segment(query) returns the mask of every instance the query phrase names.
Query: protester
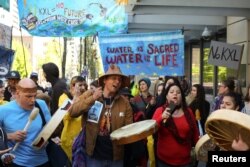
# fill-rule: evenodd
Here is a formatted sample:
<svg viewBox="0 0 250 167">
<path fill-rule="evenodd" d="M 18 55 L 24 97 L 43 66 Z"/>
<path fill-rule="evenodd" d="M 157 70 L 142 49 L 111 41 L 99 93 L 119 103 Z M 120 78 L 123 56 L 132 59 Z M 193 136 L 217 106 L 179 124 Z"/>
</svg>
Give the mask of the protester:
<svg viewBox="0 0 250 167">
<path fill-rule="evenodd" d="M 181 86 L 186 96 L 188 94 L 190 86 L 189 87 L 189 83 L 186 76 L 184 75 L 182 78 L 181 82 Z"/>
<path fill-rule="evenodd" d="M 56 64 L 50 62 L 50 63 L 43 64 L 42 67 L 46 81 L 51 83 L 52 87 L 51 100 L 51 114 L 53 115 L 56 111 L 58 109 L 58 105 L 59 97 L 65 92 L 63 91 L 67 89 L 67 85 L 65 81 L 59 78 L 59 70 Z"/>
<path fill-rule="evenodd" d="M 9 101 L 4 100 L 4 93 L 5 89 L 4 84 L 2 80 L 0 80 L 0 105 L 2 105 L 8 102 Z"/>
<path fill-rule="evenodd" d="M 156 105 L 156 98 L 152 95 L 150 94 L 149 89 L 151 85 L 151 80 L 148 78 L 142 78 L 138 81 L 139 89 L 139 95 L 135 96 L 133 99 L 132 103 L 135 107 L 137 110 L 134 115 L 135 120 L 136 122 L 141 121 L 147 119 L 151 119 L 154 113 Z M 150 167 L 155 166 L 155 160 L 154 149 L 154 145 L 153 147 L 154 140 L 152 136 L 150 136 L 146 139 L 145 140 L 145 147 L 147 147 L 147 150 L 144 155 L 139 158 L 138 159 L 138 166 L 146 167 L 149 160 L 149 163 Z"/>
<path fill-rule="evenodd" d="M 138 81 L 139 89 L 140 94 L 134 97 L 132 102 L 136 107 L 139 110 L 136 112 L 142 112 L 143 115 L 142 116 L 139 120 L 151 119 L 155 109 L 156 101 L 155 97 L 154 96 L 150 94 L 149 89 L 151 85 L 151 82 L 149 78 L 143 78 Z"/>
<path fill-rule="evenodd" d="M 37 88 L 36 84 L 32 80 L 28 78 L 23 78 L 25 79 L 20 80 L 16 87 L 17 87 L 16 94 L 16 99 L 4 105 L 0 106 L 0 124 L 7 134 L 8 138 L 8 146 L 13 148 L 15 144 L 20 143 L 20 145 L 14 150 L 11 152 L 16 156 L 13 162 L 12 167 L 28 166 L 33 167 L 49 167 L 48 158 L 45 149 L 45 147 L 38 150 L 34 149 L 31 144 L 37 136 L 42 129 L 42 120 L 40 116 L 41 115 L 37 115 L 31 123 L 31 124 L 27 131 L 23 130 L 26 124 L 29 119 L 30 114 L 34 108 L 36 101 L 41 108 L 47 122 L 51 118 L 50 113 L 44 101 L 40 100 L 36 100 Z"/>
<path fill-rule="evenodd" d="M 18 71 L 10 71 L 5 77 L 7 80 L 7 87 L 5 88 L 4 95 L 4 100 L 8 101 L 13 100 L 15 99 L 16 85 L 20 80 L 20 75 Z"/>
<path fill-rule="evenodd" d="M 156 91 L 156 97 L 160 96 L 162 93 L 164 89 L 164 83 L 161 83 L 157 85 L 157 90 L 156 88 L 157 93 Z"/>
<path fill-rule="evenodd" d="M 58 107 L 59 98 L 64 92 L 67 88 L 67 85 L 65 81 L 59 78 L 59 70 L 56 64 L 50 62 L 50 63 L 43 64 L 42 67 L 44 73 L 44 77 L 45 77 L 47 82 L 50 82 L 52 86 L 51 95 L 51 103 L 50 110 L 52 116 L 56 111 L 57 111 Z M 61 134 L 63 127 L 63 123 L 61 123 L 56 129 L 52 135 L 53 138 L 62 136 L 61 135 Z"/>
<path fill-rule="evenodd" d="M 191 95 L 193 98 L 194 99 L 189 106 L 192 110 L 194 115 L 196 116 L 197 124 L 198 125 L 200 124 L 201 126 L 202 127 L 198 126 L 199 128 L 200 136 L 204 135 L 205 133 L 205 123 L 209 114 L 210 110 L 210 104 L 205 98 L 205 90 L 203 86 L 199 84 L 194 84 L 192 87 L 191 91 Z"/>
<path fill-rule="evenodd" d="M 165 76 L 165 83 L 164 81 L 165 89 L 169 86 L 167 85 L 169 85 L 173 83 L 177 83 L 178 82 L 179 84 L 179 80 L 175 77 L 171 76 Z"/>
<path fill-rule="evenodd" d="M 76 118 L 72 118 L 68 113 L 64 116 L 63 120 L 63 124 L 64 126 L 62 130 L 61 139 L 61 146 L 67 155 L 70 161 L 72 160 L 72 145 L 75 138 L 79 133 L 81 129 L 81 116 Z M 64 91 L 66 92 L 62 94 L 59 99 L 59 106 L 61 106 L 66 99 L 70 99 L 74 101 L 74 100 L 87 90 L 86 84 L 86 80 L 83 77 L 79 76 L 73 76 L 70 82 L 70 86 L 69 91 Z"/>
<path fill-rule="evenodd" d="M 249 84 L 246 90 L 246 94 L 244 98 L 244 109 L 243 107 L 242 112 L 247 114 L 250 115 L 250 84 Z"/>
<path fill-rule="evenodd" d="M 229 92 L 234 92 L 235 86 L 234 80 L 233 80 L 229 78 L 227 79 L 222 81 L 219 85 L 218 95 L 215 97 L 212 107 L 212 112 L 220 108 L 220 105 L 222 101 L 224 94 L 228 93 Z"/>
<path fill-rule="evenodd" d="M 240 111 L 240 106 L 242 102 L 241 95 L 237 94 L 239 93 L 233 92 L 229 92 L 225 94 L 224 95 L 222 101 L 220 105 L 220 109 L 228 109 L 233 110 Z"/>
<path fill-rule="evenodd" d="M 190 153 L 192 148 L 198 140 L 198 130 L 194 116 L 191 110 L 187 106 L 185 100 L 185 96 L 183 91 L 179 83 L 174 83 L 169 85 L 163 94 L 165 99 L 165 103 L 161 107 L 157 108 L 154 114 L 153 119 L 157 121 L 158 127 L 158 140 L 157 147 L 158 167 L 175 166 L 191 167 L 191 155 Z M 175 104 L 175 109 L 171 115 L 169 105 L 171 101 Z"/>
<path fill-rule="evenodd" d="M 104 75 L 99 78 L 99 87 L 95 91 L 89 90 L 84 93 L 75 101 L 69 111 L 70 115 L 73 117 L 77 117 L 82 115 L 82 122 L 83 130 L 86 130 L 86 146 L 87 166 L 92 167 L 101 167 L 109 165 L 110 166 L 122 167 L 123 165 L 124 145 L 117 145 L 113 144 L 110 137 L 110 133 L 117 129 L 121 128 L 123 126 L 130 124 L 133 120 L 131 107 L 129 103 L 126 99 L 119 95 L 119 90 L 124 87 L 128 87 L 130 82 L 127 76 L 123 75 L 119 67 L 113 64 L 111 64 L 108 70 Z M 95 107 L 98 117 L 97 121 L 93 120 L 88 114 L 92 112 L 88 112 Z M 100 102 L 103 106 L 101 108 Z"/>
<path fill-rule="evenodd" d="M 221 109 L 228 109 L 238 111 L 240 111 L 240 106 L 242 102 L 241 95 L 235 92 L 231 92 L 224 94 L 221 105 L 220 106 Z M 232 148 L 237 151 L 247 151 L 249 150 L 249 146 L 243 140 L 240 133 L 239 132 L 239 136 L 238 136 L 233 140 L 232 144 Z"/>
<path fill-rule="evenodd" d="M 98 86 L 98 80 L 95 80 L 91 82 L 90 85 L 90 89 L 94 91 Z"/>
<path fill-rule="evenodd" d="M 45 92 L 45 89 L 38 84 L 38 74 L 36 72 L 32 72 L 30 75 L 30 79 L 31 79 L 36 83 L 38 91 L 38 93 L 42 93 Z"/>
<path fill-rule="evenodd" d="M 155 109 L 160 106 L 161 103 L 162 105 L 162 93 L 165 89 L 165 87 L 164 83 L 161 83 L 157 85 L 157 87 L 156 92 L 157 90 L 156 95 L 155 99 L 156 97 L 156 105 Z"/>
</svg>

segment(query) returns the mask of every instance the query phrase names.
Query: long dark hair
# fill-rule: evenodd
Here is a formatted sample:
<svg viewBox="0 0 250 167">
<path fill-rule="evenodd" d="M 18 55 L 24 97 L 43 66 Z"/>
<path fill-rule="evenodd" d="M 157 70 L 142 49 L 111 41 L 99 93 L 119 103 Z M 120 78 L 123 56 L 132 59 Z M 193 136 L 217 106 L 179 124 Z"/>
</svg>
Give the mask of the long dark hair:
<svg viewBox="0 0 250 167">
<path fill-rule="evenodd" d="M 199 84 L 194 84 L 193 87 L 195 87 L 197 90 L 197 97 L 196 95 L 195 100 L 200 101 L 204 101 L 205 99 L 205 90 L 203 86 Z"/>
<path fill-rule="evenodd" d="M 186 144 L 188 143 L 193 144 L 192 141 L 193 141 L 192 138 L 194 133 L 193 130 L 195 126 L 195 122 L 196 123 L 192 117 L 187 106 L 186 100 L 185 99 L 185 95 L 183 90 L 181 87 L 180 83 L 177 82 L 177 83 L 170 84 L 165 91 L 164 90 L 163 96 L 165 99 L 165 103 L 163 106 L 163 112 L 168 105 L 168 102 L 166 97 L 171 87 L 176 86 L 180 89 L 182 98 L 181 101 L 180 108 L 182 108 L 185 117 L 190 128 L 190 133 L 188 133 L 188 137 L 182 138 L 179 134 L 178 130 L 175 123 L 173 119 L 173 117 L 169 117 L 167 121 L 164 126 L 169 129 L 169 130 L 177 141 L 178 143 L 182 144 Z"/>
<path fill-rule="evenodd" d="M 248 102 L 250 101 L 249 88 L 250 90 L 250 83 L 247 88 L 246 94 L 244 98 L 245 101 Z"/>
<path fill-rule="evenodd" d="M 227 96 L 232 98 L 232 100 L 235 106 L 235 111 L 237 107 L 239 107 L 238 110 L 238 111 L 242 111 L 240 110 L 244 107 L 241 107 L 244 105 L 240 94 L 235 92 L 230 92 L 226 93 L 223 97 Z"/>
<path fill-rule="evenodd" d="M 198 109 L 200 113 L 201 121 L 202 128 L 204 129 L 204 125 L 209 114 L 210 106 L 209 102 L 206 101 L 205 96 L 205 90 L 203 86 L 199 84 L 194 84 L 193 87 L 195 87 L 197 90 L 197 95 L 194 99 L 190 104 L 189 106 L 192 110 L 193 114 L 196 115 L 196 110 Z"/>
<path fill-rule="evenodd" d="M 163 91 L 161 95 L 162 99 L 162 104 L 160 105 L 165 105 L 163 104 L 168 103 L 167 100 L 167 98 L 166 97 L 169 91 L 172 86 L 176 86 L 179 87 L 179 88 L 181 92 L 181 98 L 182 96 L 181 103 L 181 107 L 184 111 L 185 110 L 187 109 L 187 105 L 184 92 L 179 82 L 174 82 L 176 83 L 171 84 L 165 89 Z"/>
</svg>

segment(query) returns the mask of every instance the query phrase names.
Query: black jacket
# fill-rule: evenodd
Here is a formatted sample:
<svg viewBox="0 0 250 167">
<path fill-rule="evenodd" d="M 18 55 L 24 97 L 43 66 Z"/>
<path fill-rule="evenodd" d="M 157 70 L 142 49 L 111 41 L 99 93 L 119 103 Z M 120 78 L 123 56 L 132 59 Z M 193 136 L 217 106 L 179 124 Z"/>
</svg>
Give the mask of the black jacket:
<svg viewBox="0 0 250 167">
<path fill-rule="evenodd" d="M 47 81 L 51 83 L 52 87 L 51 92 L 51 106 L 50 104 L 51 115 L 52 115 L 56 112 L 58 108 L 58 104 L 59 98 L 67 89 L 67 85 L 65 81 L 63 79 L 59 79 L 59 70 L 57 66 L 53 63 L 47 63 L 42 66 L 44 72 L 46 76 L 45 77 Z M 63 122 L 61 122 L 52 135 L 52 137 L 61 136 L 62 128 L 63 130 Z"/>
<path fill-rule="evenodd" d="M 47 63 L 42 66 L 44 72 L 46 76 L 45 76 L 47 81 L 51 83 L 52 87 L 51 98 L 51 106 L 50 106 L 52 116 L 55 113 L 58 108 L 58 104 L 59 98 L 64 92 L 67 88 L 66 82 L 64 80 L 60 79 L 59 78 L 59 70 L 57 66 L 53 63 Z"/>
</svg>

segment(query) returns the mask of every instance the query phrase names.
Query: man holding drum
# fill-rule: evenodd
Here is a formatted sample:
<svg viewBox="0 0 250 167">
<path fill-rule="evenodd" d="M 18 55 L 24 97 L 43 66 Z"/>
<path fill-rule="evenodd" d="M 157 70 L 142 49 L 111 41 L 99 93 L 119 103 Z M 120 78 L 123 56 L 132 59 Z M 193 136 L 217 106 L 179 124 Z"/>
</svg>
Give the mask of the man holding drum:
<svg viewBox="0 0 250 167">
<path fill-rule="evenodd" d="M 0 107 L 0 124 L 7 134 L 8 144 L 9 147 L 17 146 L 10 152 L 15 155 L 15 159 L 13 161 L 12 167 L 32 166 L 33 167 L 49 167 L 48 157 L 46 152 L 45 147 L 37 150 L 31 146 L 32 142 L 37 136 L 42 129 L 42 120 L 39 114 L 37 115 L 32 114 L 35 106 L 35 102 L 37 102 L 41 108 L 47 122 L 50 120 L 51 116 L 46 104 L 43 100 L 36 100 L 37 90 L 37 86 L 30 78 L 25 78 L 20 80 L 16 86 L 16 99 L 1 106 Z M 33 120 L 28 127 L 29 120 Z"/>
<path fill-rule="evenodd" d="M 94 90 L 88 90 L 82 95 L 78 97 L 72 106 L 69 112 L 72 117 L 77 117 L 82 115 L 82 123 L 86 129 L 86 153 L 87 158 L 86 162 L 88 167 L 104 167 L 102 166 L 118 167 L 123 166 L 123 158 L 124 150 L 123 145 L 117 145 L 113 144 L 110 138 L 110 134 L 115 130 L 120 128 L 133 122 L 132 109 L 128 101 L 118 93 L 120 89 L 127 86 L 128 87 L 130 83 L 128 76 L 123 75 L 119 67 L 113 64 L 111 64 L 108 70 L 104 75 L 99 78 L 99 87 Z M 88 115 L 89 111 L 94 109 L 96 110 L 97 121 L 92 119 Z"/>
</svg>

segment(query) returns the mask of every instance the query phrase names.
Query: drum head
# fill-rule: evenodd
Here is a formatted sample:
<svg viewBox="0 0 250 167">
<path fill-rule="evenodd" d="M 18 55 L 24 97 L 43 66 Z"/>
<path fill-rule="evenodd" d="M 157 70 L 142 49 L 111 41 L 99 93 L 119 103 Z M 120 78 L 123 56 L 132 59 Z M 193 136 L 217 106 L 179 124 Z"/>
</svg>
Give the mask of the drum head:
<svg viewBox="0 0 250 167">
<path fill-rule="evenodd" d="M 110 135 L 113 142 L 114 143 L 118 145 L 127 144 L 135 142 L 146 138 L 151 135 L 155 132 L 157 131 L 157 124 L 155 120 L 145 120 L 143 121 L 142 121 L 130 124 L 122 127 L 112 132 Z"/>
<path fill-rule="evenodd" d="M 202 136 L 198 141 L 195 146 L 195 151 L 197 159 L 198 160 L 202 161 L 207 162 L 208 158 L 208 151 L 214 151 L 216 147 L 216 146 L 208 135 L 207 133 L 206 135 Z"/>
<path fill-rule="evenodd" d="M 221 149 L 229 151 L 233 151 L 232 147 L 231 146 L 234 139 L 238 139 L 240 133 L 242 137 L 242 140 L 248 144 L 249 147 L 250 145 L 250 139 L 249 141 L 250 135 L 250 116 L 247 115 L 238 111 L 231 110 L 225 109 L 221 109 L 213 112 L 208 118 L 205 125 L 207 134 L 208 134 L 210 138 L 214 141 L 216 145 L 218 145 Z"/>
</svg>

